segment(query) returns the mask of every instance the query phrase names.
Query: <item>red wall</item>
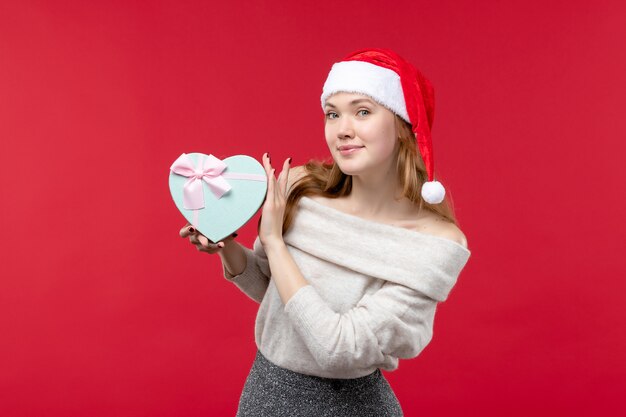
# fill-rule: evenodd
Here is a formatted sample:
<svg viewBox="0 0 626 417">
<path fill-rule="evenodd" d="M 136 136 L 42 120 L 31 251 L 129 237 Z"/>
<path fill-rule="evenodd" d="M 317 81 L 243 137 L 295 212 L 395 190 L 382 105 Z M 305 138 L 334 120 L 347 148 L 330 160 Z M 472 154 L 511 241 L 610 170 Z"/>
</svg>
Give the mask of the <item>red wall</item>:
<svg viewBox="0 0 626 417">
<path fill-rule="evenodd" d="M 473 254 L 448 301 L 437 309 L 434 340 L 417 359 L 401 362 L 399 370 L 386 374 L 408 416 L 483 416 L 616 415 L 619 395 L 626 391 L 625 279 L 624 240 L 626 97 L 626 7 L 623 2 L 585 1 L 540 2 L 408 1 L 371 5 L 365 1 L 248 4 L 224 2 L 16 1 L 0 3 L 0 255 L 0 413 L 4 416 L 184 416 L 233 415 L 255 352 L 253 329 L 257 305 L 222 278 L 219 258 L 199 253 L 177 234 L 184 222 L 170 198 L 167 183 L 169 165 L 183 152 L 213 153 L 220 157 L 243 153 L 259 158 L 267 150 L 276 162 L 292 155 L 295 164 L 326 156 L 319 94 L 332 62 L 361 47 L 391 47 L 420 67 L 435 86 L 437 105 L 433 134 L 437 172 L 453 196 L 459 219 Z M 253 223 L 241 230 L 240 241 L 249 245 L 255 237 Z"/>
</svg>

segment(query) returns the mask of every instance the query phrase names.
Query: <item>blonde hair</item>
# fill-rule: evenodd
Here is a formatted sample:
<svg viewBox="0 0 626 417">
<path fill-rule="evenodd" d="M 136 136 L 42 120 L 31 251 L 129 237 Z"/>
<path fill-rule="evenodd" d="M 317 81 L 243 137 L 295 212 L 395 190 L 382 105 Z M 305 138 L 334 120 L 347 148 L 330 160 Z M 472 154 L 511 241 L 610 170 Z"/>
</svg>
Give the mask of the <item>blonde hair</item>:
<svg viewBox="0 0 626 417">
<path fill-rule="evenodd" d="M 414 133 L 412 132 L 411 125 L 395 114 L 396 129 L 399 139 L 399 145 L 397 161 L 397 171 L 399 183 L 402 187 L 402 196 L 419 205 L 421 210 L 426 209 L 443 216 L 446 220 L 457 225 L 457 221 L 455 216 L 451 199 L 448 194 L 440 204 L 432 205 L 423 200 L 421 193 L 422 184 L 428 179 L 423 159 L 417 150 L 417 146 Z M 304 196 L 317 195 L 332 198 L 344 197 L 350 194 L 352 186 L 352 177 L 343 173 L 335 162 L 326 162 L 311 160 L 304 165 L 305 174 L 292 185 L 286 204 L 283 225 L 283 234 L 288 230 L 293 221 L 300 198 Z"/>
</svg>

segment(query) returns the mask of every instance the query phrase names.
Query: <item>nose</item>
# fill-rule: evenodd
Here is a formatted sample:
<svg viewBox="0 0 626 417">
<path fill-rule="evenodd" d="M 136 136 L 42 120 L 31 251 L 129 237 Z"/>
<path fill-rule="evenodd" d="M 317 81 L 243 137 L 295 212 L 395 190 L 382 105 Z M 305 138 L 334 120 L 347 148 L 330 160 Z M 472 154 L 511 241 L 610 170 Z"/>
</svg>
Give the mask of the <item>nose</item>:
<svg viewBox="0 0 626 417">
<path fill-rule="evenodd" d="M 337 132 L 337 137 L 340 139 L 349 139 L 354 137 L 354 132 L 352 122 L 349 117 L 342 117 L 339 122 L 339 128 Z"/>
</svg>

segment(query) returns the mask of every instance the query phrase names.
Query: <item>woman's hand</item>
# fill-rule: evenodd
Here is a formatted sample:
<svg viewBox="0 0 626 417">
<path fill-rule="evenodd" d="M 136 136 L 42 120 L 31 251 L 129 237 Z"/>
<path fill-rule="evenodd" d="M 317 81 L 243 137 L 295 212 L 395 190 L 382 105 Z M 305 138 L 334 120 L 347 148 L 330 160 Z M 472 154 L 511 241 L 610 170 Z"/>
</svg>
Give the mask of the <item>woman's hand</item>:
<svg viewBox="0 0 626 417">
<path fill-rule="evenodd" d="M 283 226 L 283 220 L 286 204 L 286 196 L 288 179 L 291 157 L 284 161 L 282 170 L 277 180 L 275 176 L 275 170 L 271 165 L 269 156 L 267 153 L 263 155 L 263 163 L 268 179 L 268 185 L 266 198 L 263 206 L 259 231 L 259 239 L 266 249 L 268 245 L 283 244 L 282 230 Z"/>
<path fill-rule="evenodd" d="M 238 235 L 235 233 L 221 241 L 217 243 L 214 243 L 192 227 L 190 223 L 187 223 L 180 231 L 179 233 L 182 238 L 187 238 L 188 236 L 190 242 L 195 245 L 198 251 L 206 252 L 210 254 L 214 254 L 220 252 L 223 247 Z"/>
</svg>

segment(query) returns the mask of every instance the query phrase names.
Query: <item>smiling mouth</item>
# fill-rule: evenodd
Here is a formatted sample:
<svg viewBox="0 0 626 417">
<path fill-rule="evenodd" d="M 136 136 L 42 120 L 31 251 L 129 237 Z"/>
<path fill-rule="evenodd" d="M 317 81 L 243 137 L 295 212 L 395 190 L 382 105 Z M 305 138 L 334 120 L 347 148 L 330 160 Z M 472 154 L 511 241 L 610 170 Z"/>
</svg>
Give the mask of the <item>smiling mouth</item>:
<svg viewBox="0 0 626 417">
<path fill-rule="evenodd" d="M 338 148 L 341 155 L 348 155 L 358 151 L 359 150 L 363 148 L 363 146 L 359 147 L 342 148 Z"/>
</svg>

